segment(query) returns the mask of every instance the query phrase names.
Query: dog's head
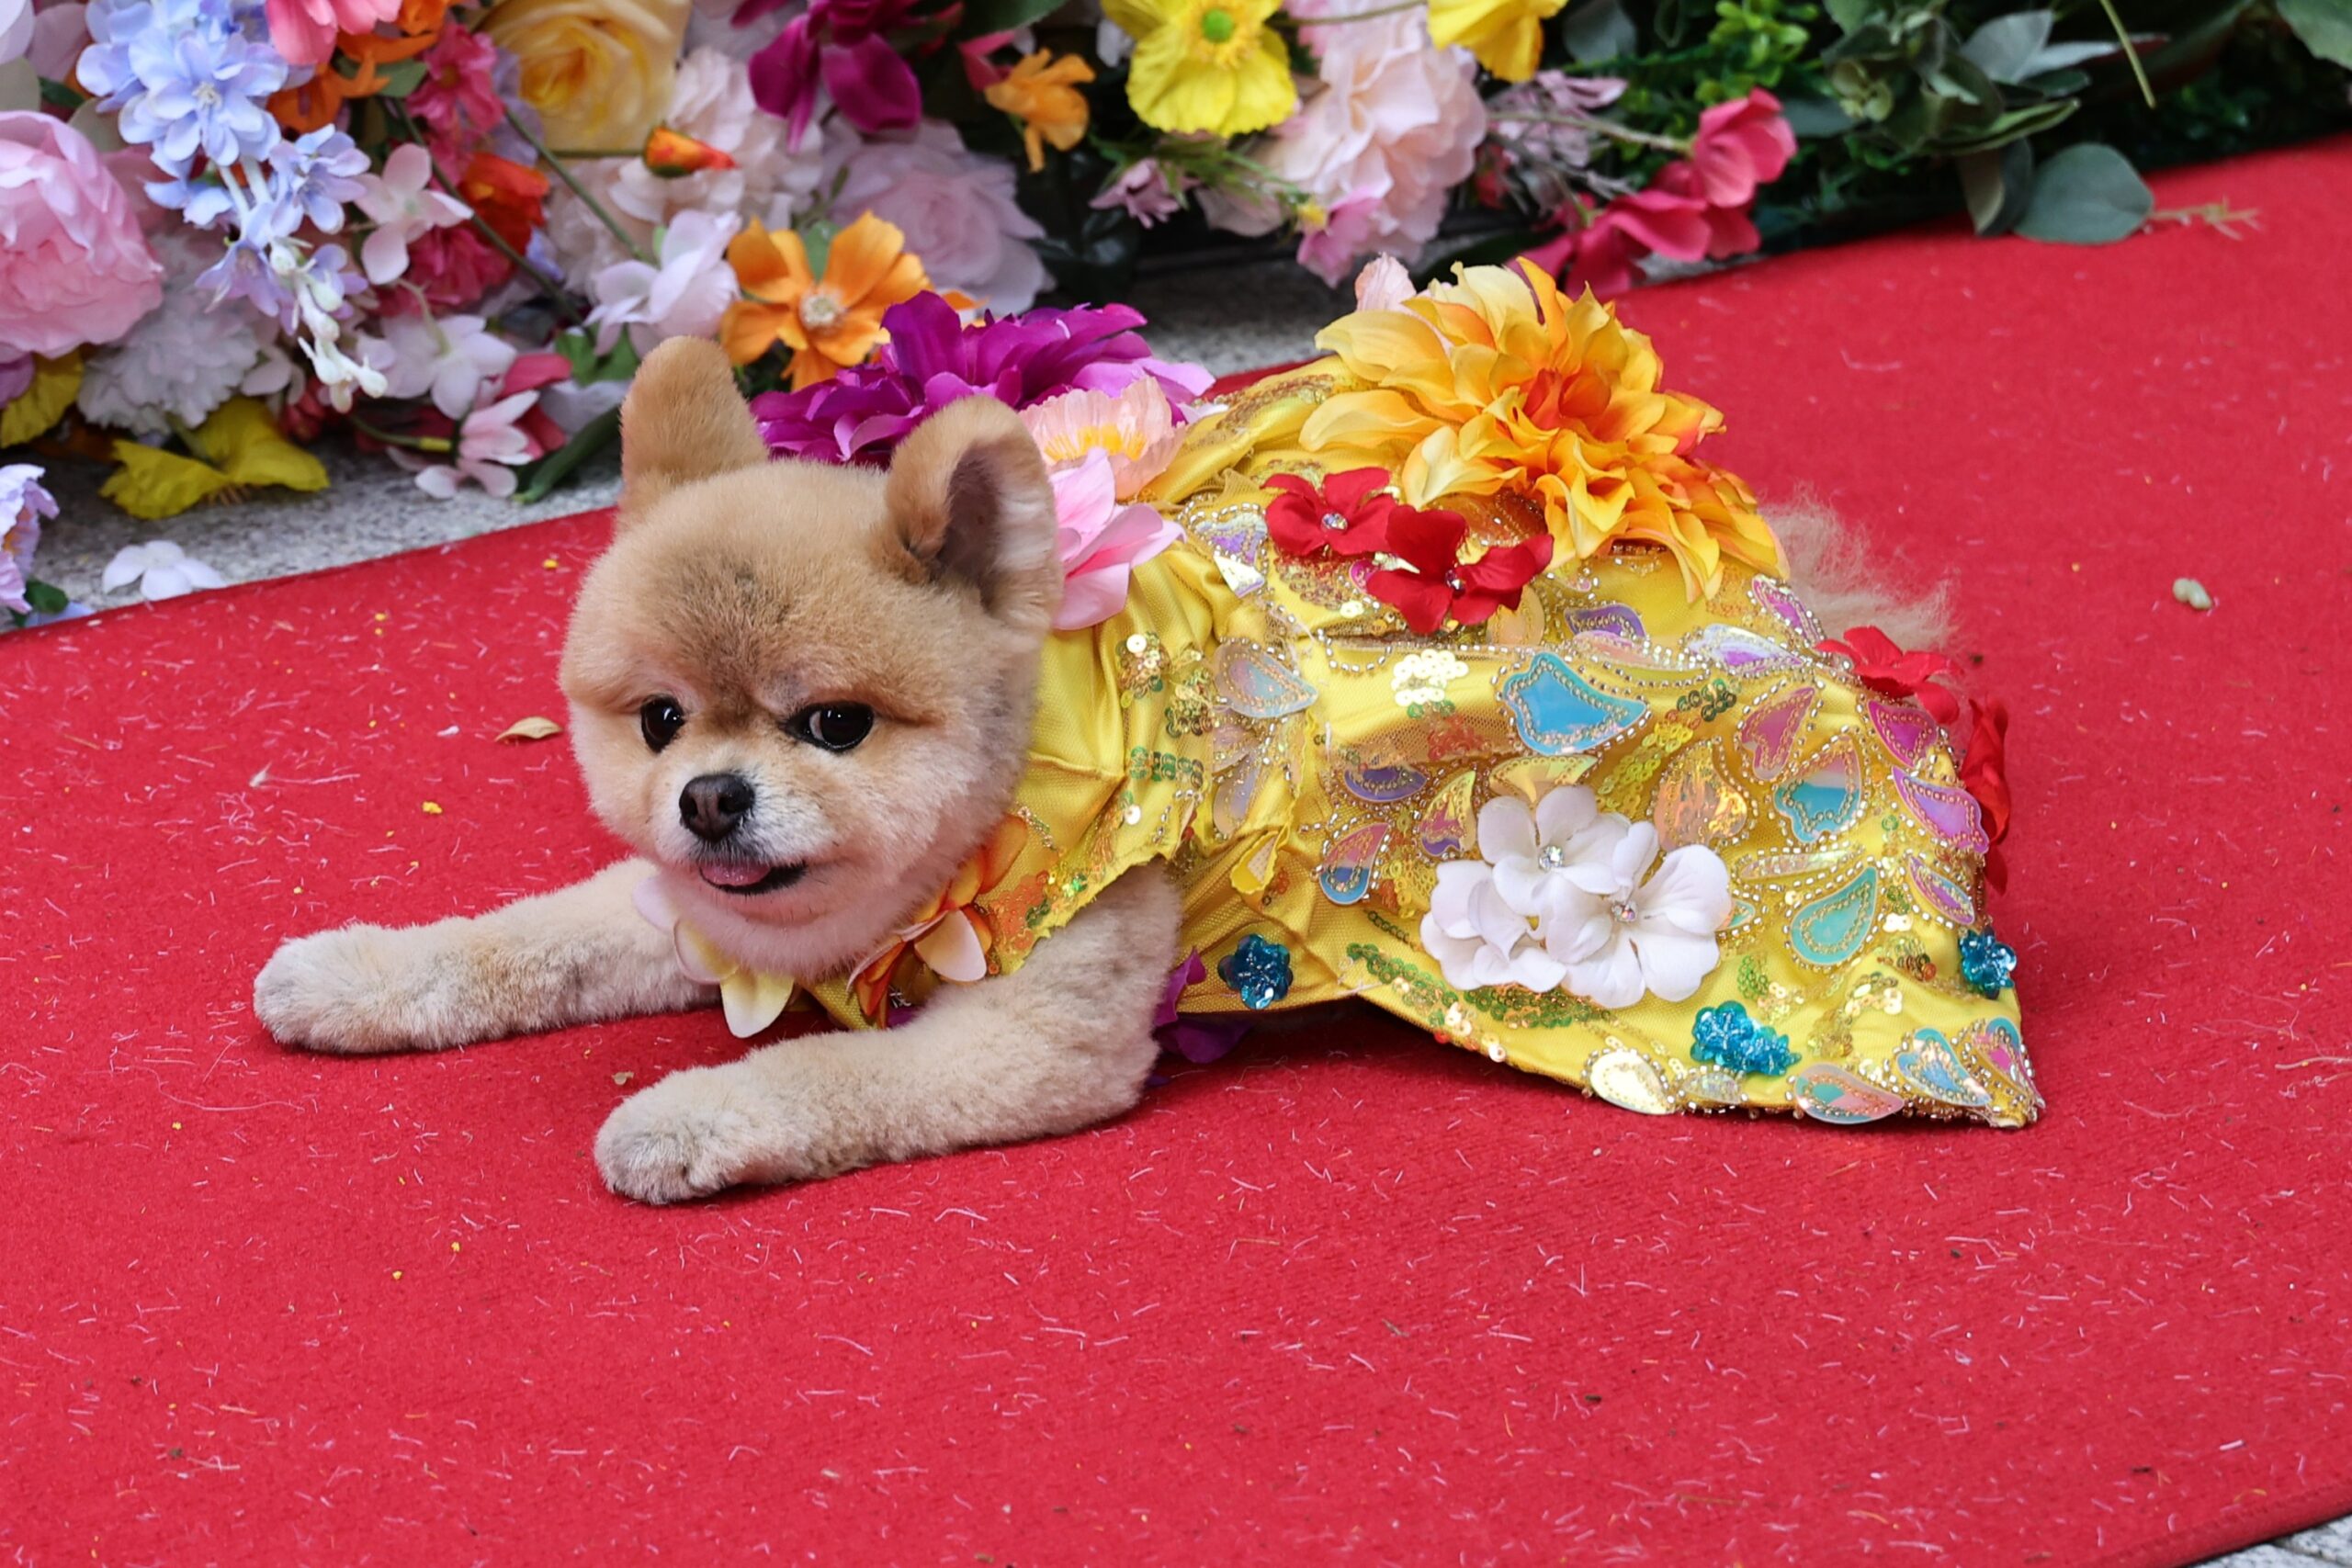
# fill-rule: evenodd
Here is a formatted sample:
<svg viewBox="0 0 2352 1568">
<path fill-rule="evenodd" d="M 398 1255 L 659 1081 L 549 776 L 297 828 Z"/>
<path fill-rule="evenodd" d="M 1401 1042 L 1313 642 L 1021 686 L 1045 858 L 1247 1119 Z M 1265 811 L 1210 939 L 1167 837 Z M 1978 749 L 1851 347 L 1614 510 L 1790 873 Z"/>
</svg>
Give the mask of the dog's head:
<svg viewBox="0 0 2352 1568">
<path fill-rule="evenodd" d="M 1025 761 L 1039 653 L 1061 594 L 1054 498 L 1041 456 L 1016 415 L 993 399 L 970 398 L 948 406 L 905 439 L 888 472 L 771 460 L 721 351 L 709 343 L 673 339 L 647 358 L 623 407 L 623 488 L 614 545 L 586 578 L 571 624 L 562 668 L 574 745 L 596 812 L 614 831 L 675 875 L 715 935 L 734 932 L 742 956 L 811 976 L 859 958 L 941 887 L 1002 816 Z"/>
</svg>

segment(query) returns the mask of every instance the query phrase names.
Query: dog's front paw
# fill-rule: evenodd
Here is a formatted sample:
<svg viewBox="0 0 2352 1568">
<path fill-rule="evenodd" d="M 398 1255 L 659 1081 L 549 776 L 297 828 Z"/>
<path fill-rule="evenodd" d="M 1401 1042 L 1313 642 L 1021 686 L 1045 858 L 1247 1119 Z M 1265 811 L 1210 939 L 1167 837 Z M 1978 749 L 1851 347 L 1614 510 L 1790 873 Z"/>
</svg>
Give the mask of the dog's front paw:
<svg viewBox="0 0 2352 1568">
<path fill-rule="evenodd" d="M 285 1044 L 336 1054 L 376 1054 L 455 1043 L 428 1038 L 417 1026 L 422 998 L 412 969 L 413 934 L 361 924 L 284 942 L 254 980 L 254 1012 L 273 1036 Z"/>
<path fill-rule="evenodd" d="M 703 1196 L 745 1181 L 784 1179 L 808 1173 L 797 1168 L 792 1151 L 800 1142 L 770 1106 L 757 1086 L 741 1082 L 745 1064 L 678 1071 L 627 1100 L 607 1118 L 595 1141 L 595 1159 L 607 1186 L 616 1193 L 654 1204 L 670 1203 Z"/>
</svg>

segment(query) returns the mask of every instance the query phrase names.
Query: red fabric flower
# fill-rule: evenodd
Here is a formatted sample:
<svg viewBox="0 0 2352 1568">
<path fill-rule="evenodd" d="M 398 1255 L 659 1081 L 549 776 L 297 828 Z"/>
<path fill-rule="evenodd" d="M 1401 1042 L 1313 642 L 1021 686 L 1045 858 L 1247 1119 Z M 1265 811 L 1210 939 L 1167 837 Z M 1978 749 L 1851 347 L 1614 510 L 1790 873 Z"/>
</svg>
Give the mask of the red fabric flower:
<svg viewBox="0 0 2352 1568">
<path fill-rule="evenodd" d="M 1961 769 L 1962 784 L 1978 803 L 1990 848 L 1985 858 L 1985 879 L 1996 890 L 2006 890 L 2006 872 L 1999 846 L 2009 829 L 2013 800 L 2006 772 L 2006 734 L 2009 716 L 2005 704 L 1998 699 L 1976 704 L 1973 728 Z"/>
<path fill-rule="evenodd" d="M 1319 489 L 1300 476 L 1285 473 L 1268 479 L 1269 488 L 1281 492 L 1265 509 L 1269 536 L 1278 547 L 1295 557 L 1317 558 L 1328 553 L 1344 558 L 1367 555 L 1387 548 L 1387 527 L 1399 504 L 1391 497 L 1375 493 L 1391 481 L 1388 471 L 1373 466 L 1328 476 Z"/>
<path fill-rule="evenodd" d="M 1931 683 L 1935 677 L 1958 675 L 1960 667 L 1945 656 L 1921 651 L 1905 651 L 1876 627 L 1861 626 L 1849 630 L 1847 640 L 1826 639 L 1815 645 L 1820 651 L 1843 655 L 1852 661 L 1858 678 L 1871 691 L 1897 699 L 1913 695 L 1939 724 L 1950 726 L 1961 716 L 1958 700 L 1947 688 Z"/>
<path fill-rule="evenodd" d="M 1716 208 L 1746 209 L 1758 187 L 1779 177 L 1797 151 L 1794 134 L 1781 113 L 1781 103 L 1770 94 L 1755 88 L 1743 99 L 1716 105 L 1702 112 L 1689 160 L 1706 200 Z"/>
<path fill-rule="evenodd" d="M 1389 516 L 1385 551 L 1408 563 L 1410 570 L 1388 568 L 1374 571 L 1366 583 L 1367 592 L 1396 609 L 1412 629 L 1426 636 L 1438 630 L 1450 616 L 1463 625 L 1481 624 L 1500 608 L 1519 606 L 1525 585 L 1550 565 L 1554 541 L 1548 534 L 1538 535 L 1513 546 L 1490 548 L 1476 561 L 1463 562 L 1458 557 L 1468 530 L 1457 513 L 1396 507 Z"/>
</svg>

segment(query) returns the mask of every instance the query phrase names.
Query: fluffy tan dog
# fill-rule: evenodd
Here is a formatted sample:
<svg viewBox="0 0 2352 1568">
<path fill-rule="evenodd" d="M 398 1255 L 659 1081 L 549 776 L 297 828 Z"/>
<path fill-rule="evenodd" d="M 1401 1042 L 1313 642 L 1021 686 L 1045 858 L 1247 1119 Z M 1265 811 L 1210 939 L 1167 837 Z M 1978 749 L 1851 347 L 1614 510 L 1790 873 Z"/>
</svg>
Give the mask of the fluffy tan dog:
<svg viewBox="0 0 2352 1568">
<path fill-rule="evenodd" d="M 978 397 L 951 405 L 905 441 L 888 473 L 772 461 L 717 345 L 676 339 L 650 356 L 624 406 L 624 484 L 614 546 L 588 576 L 571 623 L 562 666 L 575 748 L 598 816 L 640 854 L 565 891 L 523 899 L 488 915 L 404 930 L 358 925 L 287 942 L 257 978 L 255 1012 L 283 1043 L 345 1055 L 443 1048 L 593 1021 L 711 1004 L 718 992 L 685 977 L 669 935 L 638 915 L 630 894 L 656 864 L 689 874 L 694 925 L 745 964 L 807 977 L 848 970 L 933 897 L 1003 817 L 1025 762 L 1038 661 L 1061 592 L 1054 497 L 1036 445 L 1008 408 Z M 676 1201 L 740 1182 L 808 1179 L 874 1163 L 1073 1130 L 1118 1113 L 1135 1102 L 1156 1053 L 1150 1021 L 1178 948 L 1179 899 L 1157 869 L 1125 875 L 1010 974 L 953 989 L 888 1037 L 832 1034 L 774 1043 L 727 1066 L 675 1073 L 619 1106 L 597 1137 L 596 1160 L 613 1190 L 650 1202 Z"/>
</svg>

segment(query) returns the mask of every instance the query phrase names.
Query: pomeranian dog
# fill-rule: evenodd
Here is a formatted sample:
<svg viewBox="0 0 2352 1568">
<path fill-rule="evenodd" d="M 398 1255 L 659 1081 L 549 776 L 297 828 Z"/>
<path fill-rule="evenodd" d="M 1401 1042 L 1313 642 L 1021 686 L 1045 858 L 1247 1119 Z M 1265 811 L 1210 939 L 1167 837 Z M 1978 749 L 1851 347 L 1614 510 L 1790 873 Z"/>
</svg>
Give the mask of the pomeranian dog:
<svg viewBox="0 0 2352 1568">
<path fill-rule="evenodd" d="M 474 917 L 399 931 L 362 924 L 288 942 L 256 979 L 255 1013 L 281 1043 L 340 1055 L 433 1050 L 617 1017 L 711 1005 L 718 992 L 683 972 L 672 938 L 632 908 L 632 891 L 658 866 L 682 873 L 696 928 L 746 964 L 797 976 L 841 973 L 869 953 L 946 882 L 1003 817 L 1026 761 L 1039 657 L 1061 593 L 1055 498 L 1037 446 L 1012 410 L 983 397 L 954 402 L 904 441 L 888 471 L 773 461 L 717 344 L 679 339 L 650 355 L 624 403 L 624 474 L 613 546 L 584 580 L 561 661 L 574 747 L 597 816 L 639 854 L 573 886 Z M 675 1072 L 620 1105 L 598 1134 L 595 1159 L 613 1190 L 650 1203 L 1075 1130 L 1133 1105 L 1157 1055 L 1152 1016 L 1179 954 L 1179 897 L 1161 873 L 1148 869 L 1122 878 L 1011 974 L 952 988 L 887 1038 L 841 1033 L 786 1040 L 726 1066 Z"/>
<path fill-rule="evenodd" d="M 561 661 L 573 744 L 596 814 L 639 855 L 567 889 L 408 931 L 359 925 L 286 942 L 256 979 L 256 1015 L 286 1044 L 348 1055 L 435 1048 L 721 1000 L 738 1034 L 758 1033 L 799 982 L 834 983 L 934 932 L 925 961 L 947 984 L 889 1033 L 804 1035 L 662 1079 L 618 1106 L 595 1140 L 597 1166 L 614 1191 L 652 1203 L 1084 1128 L 1133 1106 L 1157 1055 L 1154 1022 L 1187 948 L 1227 953 L 1213 1008 L 1367 996 L 1445 1037 L 1645 1112 L 1770 1107 L 1847 1126 L 1904 1112 L 2022 1124 L 2037 1109 L 1999 972 L 1985 986 L 1953 940 L 1995 949 L 1974 890 L 1984 838 L 1933 721 L 1875 697 L 1818 648 L 1815 615 L 1928 641 L 1936 613 L 1886 604 L 1822 514 L 1777 518 L 1781 578 L 1747 570 L 1690 598 L 1647 545 L 1534 583 L 1512 624 L 1429 640 L 1372 626 L 1345 561 L 1320 561 L 1319 535 L 1279 559 L 1226 508 L 1185 525 L 1208 537 L 1137 580 L 1126 621 L 1055 642 L 1065 573 L 1054 479 L 1022 417 L 984 396 L 952 402 L 909 434 L 885 470 L 774 460 L 717 344 L 675 339 L 649 355 L 623 408 L 623 482 L 613 546 L 584 580 Z M 1547 892 L 1578 909 L 1562 964 L 1614 952 L 1613 1001 L 1546 1000 L 1562 984 L 1517 914 L 1447 925 L 1445 877 L 1542 879 L 1595 843 L 1602 893 Z M 1114 732 L 1098 818 L 1057 839 L 1029 808 L 1033 751 L 1069 705 L 1100 705 Z M 995 953 L 934 910 L 1010 831 L 1060 858 L 993 905 Z M 1660 776 L 1657 829 L 1592 804 L 1648 799 L 1656 743 L 1689 752 Z M 866 987 L 857 1017 L 894 1022 L 882 986 Z M 1758 930 L 1786 928 L 1782 950 L 1758 956 Z"/>
</svg>

